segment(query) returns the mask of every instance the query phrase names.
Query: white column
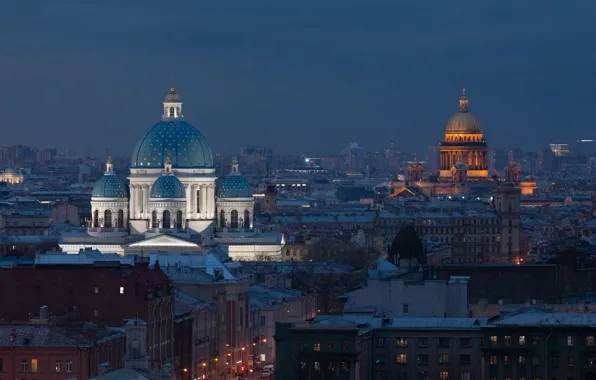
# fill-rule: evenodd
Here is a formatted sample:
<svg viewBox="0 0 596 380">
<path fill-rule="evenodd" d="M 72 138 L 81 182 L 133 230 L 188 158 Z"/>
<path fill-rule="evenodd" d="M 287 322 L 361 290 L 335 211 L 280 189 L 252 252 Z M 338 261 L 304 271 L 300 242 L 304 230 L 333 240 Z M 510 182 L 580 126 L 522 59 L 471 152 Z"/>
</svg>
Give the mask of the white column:
<svg viewBox="0 0 596 380">
<path fill-rule="evenodd" d="M 130 217 L 131 219 L 135 219 L 135 211 L 136 213 L 135 204 L 135 185 L 130 184 L 130 198 L 129 202 L 130 212 Z"/>
<path fill-rule="evenodd" d="M 201 185 L 201 195 L 200 197 L 201 205 L 200 209 L 201 213 L 201 219 L 206 219 L 207 207 L 207 189 L 206 185 Z"/>
<path fill-rule="evenodd" d="M 210 204 L 209 213 L 209 219 L 211 219 L 215 218 L 215 186 L 216 185 L 212 184 L 208 186 L 210 190 L 209 193 L 209 200 Z"/>
<path fill-rule="evenodd" d="M 196 185 L 192 184 L 190 187 L 191 207 L 191 212 L 189 216 L 187 216 L 191 219 L 196 219 L 195 214 L 196 216 L 196 196 L 195 191 Z"/>
<path fill-rule="evenodd" d="M 140 219 L 140 198 L 141 194 L 140 191 L 140 187 L 139 185 L 135 185 L 134 191 L 135 189 L 135 198 L 134 202 L 135 206 L 135 219 Z"/>
<path fill-rule="evenodd" d="M 186 202 L 186 218 L 190 219 L 191 212 L 190 214 L 191 208 L 191 186 L 187 184 L 183 186 L 185 187 Z"/>
<path fill-rule="evenodd" d="M 150 190 L 149 185 L 143 185 L 142 191 L 143 195 L 142 200 L 143 204 L 142 206 L 143 214 L 140 218 L 146 218 L 148 214 L 148 208 L 149 194 Z"/>
</svg>

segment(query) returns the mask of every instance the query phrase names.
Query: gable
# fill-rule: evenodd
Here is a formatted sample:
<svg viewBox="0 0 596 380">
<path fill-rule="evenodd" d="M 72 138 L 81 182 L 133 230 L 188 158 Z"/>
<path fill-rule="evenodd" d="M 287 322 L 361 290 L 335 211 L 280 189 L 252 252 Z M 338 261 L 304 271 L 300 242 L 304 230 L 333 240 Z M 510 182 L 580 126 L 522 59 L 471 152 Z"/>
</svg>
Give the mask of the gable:
<svg viewBox="0 0 596 380">
<path fill-rule="evenodd" d="M 199 248 L 200 246 L 193 242 L 177 237 L 170 235 L 163 234 L 161 235 L 155 236 L 147 239 L 132 243 L 126 246 L 126 248 L 156 247 L 178 247 Z"/>
</svg>

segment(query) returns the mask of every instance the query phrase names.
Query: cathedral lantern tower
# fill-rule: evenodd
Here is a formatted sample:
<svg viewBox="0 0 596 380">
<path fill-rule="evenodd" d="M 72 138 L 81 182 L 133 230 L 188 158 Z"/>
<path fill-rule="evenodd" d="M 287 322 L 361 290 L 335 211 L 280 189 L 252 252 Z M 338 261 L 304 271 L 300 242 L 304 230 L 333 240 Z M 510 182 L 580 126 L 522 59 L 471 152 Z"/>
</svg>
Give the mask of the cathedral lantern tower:
<svg viewBox="0 0 596 380">
<path fill-rule="evenodd" d="M 423 179 L 423 165 L 415 156 L 413 161 L 409 162 L 408 167 L 408 180 L 413 182 L 422 181 Z"/>
<path fill-rule="evenodd" d="M 451 117 L 446 126 L 446 132 L 440 146 L 440 176 L 443 178 L 451 178 L 453 174 L 453 168 L 458 164 L 462 164 L 466 166 L 466 176 L 469 178 L 488 178 L 487 153 L 487 142 L 483 135 L 482 127 L 480 123 L 476 118 L 469 110 L 469 102 L 465 88 L 460 98 L 459 105 L 459 111 Z"/>
<path fill-rule="evenodd" d="M 176 93 L 175 88 L 171 88 L 170 93 L 166 95 L 163 103 L 164 107 L 164 112 L 162 116 L 163 120 L 183 118 L 182 111 L 182 104 L 180 96 Z"/>
</svg>

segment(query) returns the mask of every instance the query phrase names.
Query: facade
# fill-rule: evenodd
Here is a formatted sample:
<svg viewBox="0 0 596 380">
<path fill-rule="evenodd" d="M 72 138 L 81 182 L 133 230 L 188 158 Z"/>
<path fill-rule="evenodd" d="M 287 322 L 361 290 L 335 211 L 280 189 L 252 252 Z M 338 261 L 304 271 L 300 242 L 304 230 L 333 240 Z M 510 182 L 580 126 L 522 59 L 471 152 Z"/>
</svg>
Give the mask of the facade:
<svg viewBox="0 0 596 380">
<path fill-rule="evenodd" d="M 459 110 L 447 123 L 445 136 L 441 142 L 440 151 L 440 177 L 452 179 L 455 173 L 460 175 L 458 168 L 464 168 L 464 176 L 471 178 L 488 178 L 487 154 L 488 150 L 487 146 L 487 142 L 483 135 L 482 127 L 480 123 L 470 111 L 469 113 L 468 98 L 464 88 L 460 101 Z"/>
<path fill-rule="evenodd" d="M 8 235 L 20 236 L 25 235 L 47 235 L 50 223 L 50 219 L 48 216 L 44 215 L 14 213 L 10 214 L 0 215 L 0 230 L 4 231 Z"/>
<path fill-rule="evenodd" d="M 593 327 L 596 322 L 594 314 L 549 313 L 538 310 L 530 311 L 504 318 L 483 328 L 483 363 L 485 380 L 518 379 L 596 379 L 596 333 Z"/>
<path fill-rule="evenodd" d="M 381 325 L 374 329 L 373 337 L 374 341 L 374 375 L 376 380 L 400 380 L 415 379 L 422 380 L 439 379 L 443 380 L 452 379 L 472 380 L 482 378 L 482 354 L 480 350 L 482 346 L 482 327 L 487 324 L 487 319 L 459 318 L 388 318 L 382 320 Z"/>
<path fill-rule="evenodd" d="M 0 182 L 4 182 L 8 183 L 12 185 L 17 184 L 21 184 L 24 180 L 24 175 L 18 172 L 15 172 L 13 168 L 8 168 L 2 173 L 0 173 Z"/>
<path fill-rule="evenodd" d="M 277 323 L 275 335 L 276 358 L 275 363 L 275 377 L 288 380 L 312 380 L 316 379 L 351 380 L 372 380 L 372 354 L 371 350 L 372 332 L 369 326 L 361 326 L 356 323 L 336 324 L 320 324 L 304 322 L 305 323 Z"/>
<path fill-rule="evenodd" d="M 3 288 L 15 289 L 0 298 L 0 318 L 7 321 L 16 320 L 26 320 L 42 305 L 46 305 L 52 314 L 102 325 L 121 326 L 128 320 L 138 316 L 148 322 L 147 346 L 151 363 L 172 361 L 173 352 L 173 313 L 174 299 L 170 282 L 166 275 L 158 267 L 150 269 L 147 264 L 141 262 L 134 266 L 105 263 L 101 265 L 46 265 L 40 264 L 34 267 L 0 268 L 0 283 Z"/>
</svg>

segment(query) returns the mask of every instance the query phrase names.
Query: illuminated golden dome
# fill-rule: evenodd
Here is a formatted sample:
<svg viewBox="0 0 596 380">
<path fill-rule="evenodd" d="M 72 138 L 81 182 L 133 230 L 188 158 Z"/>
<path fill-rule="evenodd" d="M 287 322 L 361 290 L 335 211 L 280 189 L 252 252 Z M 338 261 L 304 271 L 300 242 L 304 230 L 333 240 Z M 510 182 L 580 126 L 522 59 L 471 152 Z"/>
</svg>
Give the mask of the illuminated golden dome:
<svg viewBox="0 0 596 380">
<path fill-rule="evenodd" d="M 482 134 L 482 127 L 480 123 L 472 113 L 468 110 L 468 99 L 465 88 L 463 90 L 462 96 L 460 98 L 460 108 L 458 112 L 451 117 L 446 126 L 446 134 Z"/>
</svg>

